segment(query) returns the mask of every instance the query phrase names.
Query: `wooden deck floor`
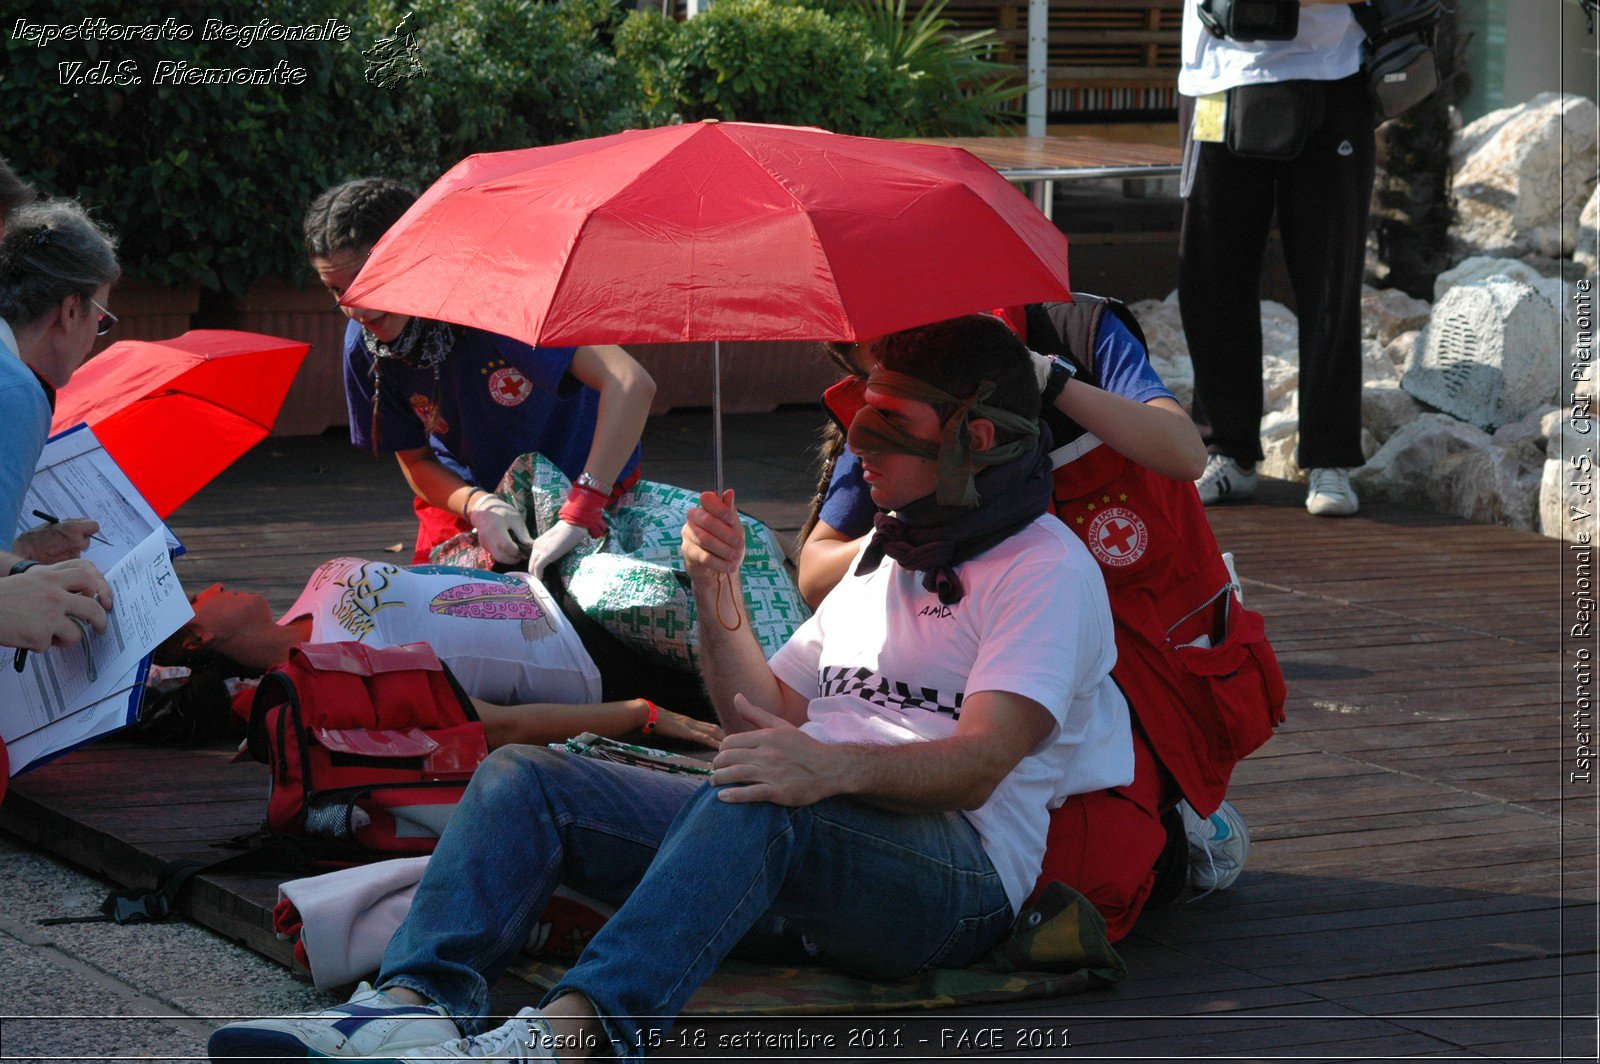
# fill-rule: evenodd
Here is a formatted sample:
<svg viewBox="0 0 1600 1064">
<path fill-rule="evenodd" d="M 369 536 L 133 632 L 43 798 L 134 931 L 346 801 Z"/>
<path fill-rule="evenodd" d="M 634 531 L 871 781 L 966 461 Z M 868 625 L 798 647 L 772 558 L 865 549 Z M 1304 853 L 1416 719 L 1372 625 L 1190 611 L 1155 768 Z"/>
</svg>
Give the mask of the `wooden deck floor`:
<svg viewBox="0 0 1600 1064">
<path fill-rule="evenodd" d="M 1347 521 L 1311 520 L 1296 488 L 1268 482 L 1261 501 L 1214 512 L 1219 541 L 1236 554 L 1249 605 L 1264 613 L 1290 683 L 1289 723 L 1238 771 L 1232 793 L 1254 834 L 1247 873 L 1233 890 L 1148 915 L 1122 947 L 1130 977 L 1109 993 L 873 1023 L 908 1038 L 905 1049 L 853 1053 L 855 1060 L 997 1053 L 939 1044 L 938 1029 L 979 1024 L 1005 1029 L 1009 1055 L 1082 1059 L 1596 1059 L 1596 790 L 1564 783 L 1573 745 L 1562 698 L 1562 546 L 1536 536 L 1375 504 Z M 191 590 L 218 579 L 263 592 L 285 609 L 314 565 L 338 553 L 387 558 L 383 548 L 411 541 L 412 521 L 395 469 L 330 437 L 269 440 L 184 509 L 173 523 L 190 550 L 178 569 Z M 210 844 L 258 824 L 264 785 L 259 765 L 226 765 L 227 751 L 166 751 L 101 744 L 14 782 L 0 825 L 88 868 L 124 882 L 151 883 L 162 860 L 218 856 Z M 813 486 L 809 448 L 816 417 L 786 412 L 729 418 L 727 478 L 745 508 L 787 534 L 798 525 Z M 192 917 L 274 957 L 285 953 L 268 929 L 272 881 L 220 876 L 197 884 L 189 902 Z M 648 476 L 693 487 L 709 482 L 705 416 L 677 413 L 652 421 L 646 439 Z M 1071 1047 L 1019 1052 L 1013 1032 L 1070 1029 Z M 507 1004 L 527 990 L 504 987 Z"/>
</svg>

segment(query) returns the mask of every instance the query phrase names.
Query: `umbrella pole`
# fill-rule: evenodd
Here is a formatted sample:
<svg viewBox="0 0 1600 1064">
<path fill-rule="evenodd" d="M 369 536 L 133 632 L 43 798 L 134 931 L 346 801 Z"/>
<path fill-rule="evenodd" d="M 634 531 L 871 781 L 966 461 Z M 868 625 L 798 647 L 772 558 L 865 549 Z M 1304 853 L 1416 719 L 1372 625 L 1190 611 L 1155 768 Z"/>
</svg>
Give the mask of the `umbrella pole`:
<svg viewBox="0 0 1600 1064">
<path fill-rule="evenodd" d="M 715 469 L 714 480 L 716 494 L 721 500 L 724 488 L 723 465 L 722 407 L 720 363 L 720 341 L 713 341 L 713 444 Z M 727 631 L 736 631 L 742 626 L 743 620 L 732 578 L 725 574 L 719 574 L 716 600 L 717 620 Z M 724 614 L 723 600 L 725 590 L 729 603 L 728 612 L 732 618 L 731 624 Z"/>
<path fill-rule="evenodd" d="M 720 498 L 724 489 L 723 468 L 722 399 L 720 364 L 720 341 L 713 341 L 712 361 L 713 375 L 713 424 L 714 480 L 715 489 Z"/>
</svg>

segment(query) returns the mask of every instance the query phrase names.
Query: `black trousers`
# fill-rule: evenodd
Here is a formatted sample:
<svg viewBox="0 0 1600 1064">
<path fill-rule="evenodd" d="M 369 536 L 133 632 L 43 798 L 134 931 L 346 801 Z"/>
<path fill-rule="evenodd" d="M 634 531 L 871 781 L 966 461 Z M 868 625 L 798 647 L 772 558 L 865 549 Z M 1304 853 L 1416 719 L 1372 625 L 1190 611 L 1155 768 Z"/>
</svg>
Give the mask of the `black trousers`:
<svg viewBox="0 0 1600 1064">
<path fill-rule="evenodd" d="M 1299 463 L 1302 468 L 1355 467 L 1364 464 L 1360 443 L 1361 365 L 1360 300 L 1375 154 L 1373 113 L 1363 73 L 1329 84 L 1323 120 L 1295 159 L 1273 160 L 1237 156 L 1221 143 L 1198 143 L 1190 190 L 1184 206 L 1179 254 L 1179 291 L 1182 319 L 1195 373 L 1194 418 L 1209 448 L 1248 464 L 1262 458 L 1259 430 L 1263 401 L 1260 278 L 1269 231 L 1275 209 L 1299 317 Z M 1188 151 L 1194 100 L 1181 96 L 1180 119 Z"/>
</svg>

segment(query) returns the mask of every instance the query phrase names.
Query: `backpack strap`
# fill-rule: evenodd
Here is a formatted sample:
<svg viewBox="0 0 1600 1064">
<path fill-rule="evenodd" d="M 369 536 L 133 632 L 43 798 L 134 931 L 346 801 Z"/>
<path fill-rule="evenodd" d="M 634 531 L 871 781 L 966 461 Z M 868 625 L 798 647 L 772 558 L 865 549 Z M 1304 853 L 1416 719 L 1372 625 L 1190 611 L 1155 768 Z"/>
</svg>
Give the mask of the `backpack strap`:
<svg viewBox="0 0 1600 1064">
<path fill-rule="evenodd" d="M 97 914 L 40 919 L 43 926 L 96 922 L 123 924 L 162 921 L 179 912 L 178 895 L 194 876 L 230 873 L 288 872 L 334 854 L 332 848 L 309 840 L 290 838 L 276 838 L 246 850 L 211 862 L 181 861 L 166 862 L 162 867 L 155 888 L 147 890 L 136 888 L 114 889 L 105 897 Z"/>
<path fill-rule="evenodd" d="M 1094 357 L 1100 330 L 1106 314 L 1111 313 L 1126 327 L 1147 353 L 1148 343 L 1141 326 L 1129 307 L 1122 300 L 1086 293 L 1074 293 L 1072 301 L 1028 305 L 1028 341 L 1031 348 L 1041 353 L 1069 359 L 1078 367 L 1080 378 L 1098 385 Z"/>
</svg>

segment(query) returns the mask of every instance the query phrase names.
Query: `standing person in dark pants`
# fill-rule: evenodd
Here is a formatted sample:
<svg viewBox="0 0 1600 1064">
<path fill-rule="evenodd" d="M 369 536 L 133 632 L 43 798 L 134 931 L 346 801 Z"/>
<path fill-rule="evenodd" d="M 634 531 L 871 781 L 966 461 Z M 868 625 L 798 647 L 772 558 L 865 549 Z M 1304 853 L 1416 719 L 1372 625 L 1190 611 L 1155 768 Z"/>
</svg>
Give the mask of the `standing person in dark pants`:
<svg viewBox="0 0 1600 1064">
<path fill-rule="evenodd" d="M 1201 19 L 1200 0 L 1186 0 L 1179 118 L 1184 138 L 1184 210 L 1179 256 L 1179 293 L 1184 327 L 1195 371 L 1194 417 L 1212 455 L 1197 485 L 1204 503 L 1250 498 L 1257 491 L 1256 463 L 1263 457 L 1258 430 L 1263 404 L 1259 282 L 1269 230 L 1275 210 L 1299 315 L 1300 467 L 1309 471 L 1308 512 L 1336 517 L 1355 513 L 1359 503 L 1349 481 L 1349 469 L 1362 465 L 1361 420 L 1360 304 L 1369 204 L 1374 178 L 1374 114 L 1361 64 L 1364 35 L 1345 0 L 1301 0 L 1298 32 L 1292 41 L 1240 41 L 1211 32 Z M 1277 158 L 1240 151 L 1238 120 L 1251 113 L 1238 95 L 1293 81 L 1299 102 L 1290 118 L 1281 110 L 1267 119 L 1278 124 Z"/>
</svg>

